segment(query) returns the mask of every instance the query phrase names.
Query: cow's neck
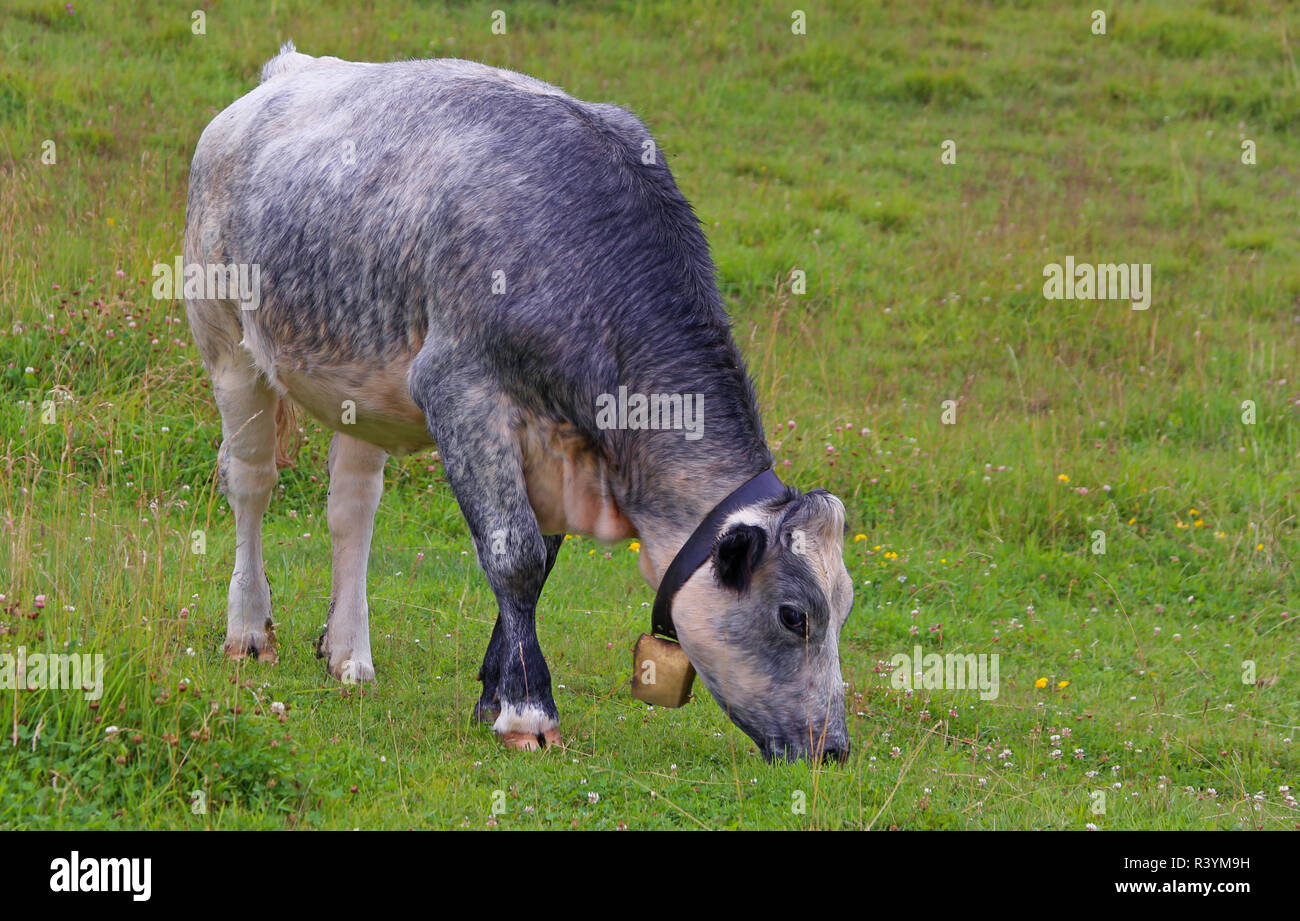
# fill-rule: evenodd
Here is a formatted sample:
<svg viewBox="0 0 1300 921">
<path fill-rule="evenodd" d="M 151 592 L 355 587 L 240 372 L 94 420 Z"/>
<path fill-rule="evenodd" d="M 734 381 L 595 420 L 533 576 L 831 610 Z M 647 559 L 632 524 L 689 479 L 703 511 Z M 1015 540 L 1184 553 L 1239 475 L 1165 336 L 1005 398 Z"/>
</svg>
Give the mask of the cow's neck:
<svg viewBox="0 0 1300 921">
<path fill-rule="evenodd" d="M 613 486 L 620 509 L 634 527 L 641 541 L 641 570 L 648 582 L 656 589 L 673 558 L 709 512 L 740 485 L 773 465 L 753 388 L 715 292 L 709 305 L 714 316 L 693 348 L 670 330 L 642 337 L 625 370 L 630 392 L 649 394 L 695 395 L 697 429 L 648 432 L 643 428 L 610 431 L 603 447 L 617 482 Z"/>
<path fill-rule="evenodd" d="M 651 587 L 657 589 L 669 565 L 692 534 L 712 509 L 748 480 L 772 465 L 765 449 L 750 464 L 729 466 L 699 477 L 657 477 L 655 484 L 648 487 L 635 508 L 624 510 L 638 532 L 641 545 L 639 562 L 642 574 Z M 671 510 L 671 514 L 662 514 L 664 509 Z"/>
</svg>

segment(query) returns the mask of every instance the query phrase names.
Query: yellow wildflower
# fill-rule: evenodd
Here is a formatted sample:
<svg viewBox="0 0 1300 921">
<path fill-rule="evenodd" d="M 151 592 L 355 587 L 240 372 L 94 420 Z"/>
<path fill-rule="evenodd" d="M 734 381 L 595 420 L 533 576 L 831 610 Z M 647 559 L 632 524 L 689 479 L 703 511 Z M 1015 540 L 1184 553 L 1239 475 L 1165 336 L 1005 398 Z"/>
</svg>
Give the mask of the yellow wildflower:
<svg viewBox="0 0 1300 921">
<path fill-rule="evenodd" d="M 1035 683 L 1035 688 L 1040 689 L 1046 688 L 1048 681 L 1047 677 L 1043 677 L 1038 679 Z"/>
</svg>

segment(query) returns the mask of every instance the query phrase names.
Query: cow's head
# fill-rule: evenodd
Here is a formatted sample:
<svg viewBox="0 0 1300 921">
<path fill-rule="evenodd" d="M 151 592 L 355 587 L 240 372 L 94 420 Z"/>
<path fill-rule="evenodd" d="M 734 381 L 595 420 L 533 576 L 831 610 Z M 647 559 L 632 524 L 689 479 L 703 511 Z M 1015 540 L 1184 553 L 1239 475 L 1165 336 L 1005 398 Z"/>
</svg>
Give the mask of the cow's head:
<svg viewBox="0 0 1300 921">
<path fill-rule="evenodd" d="M 849 749 L 838 641 L 853 602 L 853 587 L 842 557 L 845 515 L 841 500 L 819 489 L 787 499 L 753 505 L 731 514 L 717 536 L 710 559 L 679 590 L 673 603 L 673 619 L 681 646 L 715 699 L 738 727 L 756 742 L 765 758 L 846 757 Z"/>
</svg>

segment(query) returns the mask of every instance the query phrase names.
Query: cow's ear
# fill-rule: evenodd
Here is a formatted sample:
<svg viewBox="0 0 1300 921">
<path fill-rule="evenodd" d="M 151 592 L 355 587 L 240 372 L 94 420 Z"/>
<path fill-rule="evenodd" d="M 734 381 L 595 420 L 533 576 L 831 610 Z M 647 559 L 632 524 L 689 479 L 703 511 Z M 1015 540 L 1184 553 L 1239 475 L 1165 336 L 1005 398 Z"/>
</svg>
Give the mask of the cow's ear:
<svg viewBox="0 0 1300 921">
<path fill-rule="evenodd" d="M 739 593 L 743 593 L 748 589 L 754 571 L 763 556 L 768 541 L 762 528 L 753 525 L 739 524 L 724 532 L 715 543 L 713 554 L 715 573 L 720 584 Z"/>
</svg>

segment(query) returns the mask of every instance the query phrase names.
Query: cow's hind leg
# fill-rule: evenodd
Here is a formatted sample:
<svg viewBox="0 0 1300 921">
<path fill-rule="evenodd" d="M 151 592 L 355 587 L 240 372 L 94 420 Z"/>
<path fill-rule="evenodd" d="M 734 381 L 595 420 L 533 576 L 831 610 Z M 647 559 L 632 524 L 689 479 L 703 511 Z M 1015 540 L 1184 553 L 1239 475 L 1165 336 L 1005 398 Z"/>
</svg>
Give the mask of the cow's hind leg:
<svg viewBox="0 0 1300 921">
<path fill-rule="evenodd" d="M 327 628 L 317 647 L 317 655 L 326 658 L 330 674 L 347 683 L 373 680 L 375 676 L 370 645 L 366 590 L 367 568 L 375 514 L 382 494 L 384 466 L 388 456 L 383 450 L 345 434 L 338 433 L 333 436 L 329 452 L 328 522 L 332 541 L 332 592 Z"/>
<path fill-rule="evenodd" d="M 483 685 L 480 699 L 474 709 L 474 717 L 481 722 L 494 723 L 500 715 L 501 709 L 498 690 L 504 644 L 501 618 L 497 617 L 481 669 L 478 676 Z M 545 571 L 548 576 L 553 567 L 563 540 L 563 534 L 543 535 L 547 556 Z"/>
<path fill-rule="evenodd" d="M 219 301 L 191 301 L 188 306 L 191 327 L 211 380 L 213 393 L 221 415 L 223 439 L 218 455 L 218 481 L 234 513 L 236 546 L 234 569 L 228 591 L 225 655 L 233 659 L 252 656 L 261 661 L 276 661 L 270 590 L 262 554 L 262 524 L 277 477 L 276 452 L 276 416 L 278 396 L 258 373 L 248 353 L 238 344 L 243 336 L 232 306 Z"/>
</svg>

